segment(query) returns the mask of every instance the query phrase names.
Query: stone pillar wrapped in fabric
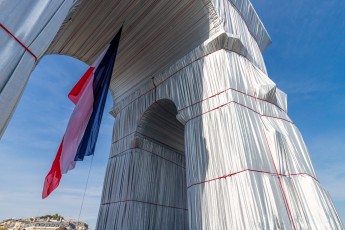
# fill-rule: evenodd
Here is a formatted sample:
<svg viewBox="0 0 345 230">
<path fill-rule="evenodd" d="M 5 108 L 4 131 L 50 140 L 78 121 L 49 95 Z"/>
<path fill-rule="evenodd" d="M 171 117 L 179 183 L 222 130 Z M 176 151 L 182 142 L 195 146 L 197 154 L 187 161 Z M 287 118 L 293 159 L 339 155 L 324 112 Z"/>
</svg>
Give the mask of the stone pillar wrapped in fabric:
<svg viewBox="0 0 345 230">
<path fill-rule="evenodd" d="M 73 12 L 78 4 L 76 1 L 67 0 L 45 1 L 27 1 L 16 0 L 12 1 L 0 1 L 0 68 L 1 72 L 0 79 L 0 140 L 8 124 L 23 93 L 31 73 L 39 60 L 45 53 L 68 14 Z"/>
<path fill-rule="evenodd" d="M 321 186 L 316 176 L 306 147 L 299 130 L 287 115 L 287 97 L 268 76 L 262 54 L 271 42 L 270 38 L 249 0 L 207 0 L 155 1 L 86 0 L 78 1 L 75 9 L 69 13 L 46 53 L 57 53 L 72 56 L 90 64 L 99 55 L 123 24 L 122 35 L 110 87 L 114 104 L 111 113 L 115 118 L 112 142 L 96 229 L 344 229 L 328 194 Z"/>
<path fill-rule="evenodd" d="M 287 115 L 286 95 L 278 89 L 262 70 L 247 58 L 248 52 L 240 38 L 224 31 L 216 33 L 194 50 L 160 73 L 155 75 L 140 88 L 117 104 L 113 111 L 116 121 L 113 134 L 113 142 L 106 175 L 97 229 L 291 229 L 316 228 L 320 226 L 333 229 L 341 228 L 341 223 L 326 192 L 320 187 L 299 131 Z"/>
</svg>

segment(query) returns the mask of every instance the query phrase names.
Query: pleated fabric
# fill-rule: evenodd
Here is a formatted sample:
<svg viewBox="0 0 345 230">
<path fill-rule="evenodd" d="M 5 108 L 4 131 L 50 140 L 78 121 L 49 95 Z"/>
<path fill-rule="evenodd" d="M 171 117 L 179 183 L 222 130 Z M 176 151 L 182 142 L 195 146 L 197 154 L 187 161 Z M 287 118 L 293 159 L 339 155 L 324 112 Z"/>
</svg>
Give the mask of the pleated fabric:
<svg viewBox="0 0 345 230">
<path fill-rule="evenodd" d="M 97 225 L 97 229 L 343 229 L 343 225 L 327 192 L 321 187 L 314 170 L 306 147 L 300 132 L 287 113 L 287 97 L 268 76 L 262 54 L 271 41 L 250 2 L 231 0 L 211 0 L 212 6 L 218 15 L 212 19 L 219 26 L 218 30 L 214 28 L 205 42 L 170 66 L 150 78 L 124 99 L 117 102 L 111 112 L 116 118 L 113 133 L 113 141 L 105 178 L 101 203 Z M 176 120 L 183 125 L 183 133 L 178 126 Z M 184 142 L 180 142 L 183 135 Z"/>
<path fill-rule="evenodd" d="M 43 55 L 59 30 L 68 14 L 78 5 L 76 1 L 70 0 L 42 1 L 26 1 L 15 0 L 11 1 L 1 1 L 0 4 L 0 67 L 1 71 L 0 78 L 0 139 L 3 134 L 11 118 L 24 90 L 30 75 L 39 60 Z"/>
</svg>

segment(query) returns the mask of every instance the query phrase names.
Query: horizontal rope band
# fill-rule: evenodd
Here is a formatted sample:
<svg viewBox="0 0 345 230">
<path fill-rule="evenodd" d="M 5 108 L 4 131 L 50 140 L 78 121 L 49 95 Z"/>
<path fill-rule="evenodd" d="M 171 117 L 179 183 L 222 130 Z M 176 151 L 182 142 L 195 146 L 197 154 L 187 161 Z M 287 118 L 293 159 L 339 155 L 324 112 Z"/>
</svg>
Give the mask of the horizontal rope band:
<svg viewBox="0 0 345 230">
<path fill-rule="evenodd" d="M 231 87 L 229 88 L 227 88 L 219 92 L 215 93 L 215 94 L 201 100 L 195 102 L 178 110 L 178 112 L 179 112 L 188 108 L 192 106 L 207 100 L 217 96 L 224 93 L 228 91 L 234 91 L 242 94 L 246 96 L 250 97 L 254 99 L 257 99 L 261 101 L 266 102 L 275 106 L 286 113 L 286 111 L 273 103 L 267 100 L 258 98 L 257 97 L 246 93 Z"/>
<path fill-rule="evenodd" d="M 129 136 L 135 133 L 137 133 L 137 131 L 133 131 L 135 132 L 132 132 L 126 135 L 121 138 L 120 138 L 115 141 L 111 143 L 114 144 L 118 142 L 123 139 L 124 139 Z"/>
<path fill-rule="evenodd" d="M 198 115 L 193 117 L 186 121 L 187 124 L 190 121 L 203 115 L 219 109 L 223 107 L 232 103 L 234 103 L 248 109 L 249 110 L 261 116 L 266 117 L 277 119 L 288 122 L 292 124 L 295 124 L 292 121 L 282 118 L 268 115 L 262 114 L 247 106 L 235 101 L 232 101 L 228 102 L 212 109 Z"/>
<path fill-rule="evenodd" d="M 161 207 L 177 209 L 187 211 L 189 210 L 185 208 L 178 207 L 167 205 L 160 204 L 149 202 L 137 200 L 125 200 L 121 201 L 109 202 L 101 203 L 101 205 L 106 205 L 122 203 L 134 202 L 147 204 Z"/>
<path fill-rule="evenodd" d="M 151 154 L 164 160 L 176 165 L 177 166 L 182 167 L 180 168 L 186 169 L 185 167 L 173 161 L 163 157 L 157 154 L 147 150 L 139 148 L 129 148 L 125 150 L 120 152 L 115 155 L 108 158 L 109 159 L 115 158 L 118 157 L 125 156 L 120 154 L 123 154 L 128 151 L 137 149 Z"/>
<path fill-rule="evenodd" d="M 210 182 L 231 177 L 240 173 L 249 171 L 250 172 L 255 172 L 260 173 L 273 175 L 277 176 L 277 175 L 285 177 L 289 177 L 293 176 L 304 175 L 308 176 L 312 178 L 316 181 L 318 182 L 318 180 L 313 176 L 307 173 L 301 172 L 302 173 L 284 174 L 280 174 L 275 172 L 271 172 L 259 170 L 249 169 L 246 169 L 239 171 L 225 175 L 215 178 L 207 180 L 200 182 L 194 183 L 186 187 L 188 189 L 194 186 Z"/>
<path fill-rule="evenodd" d="M 195 59 L 188 63 L 184 66 L 180 68 L 176 71 L 170 75 L 165 78 L 165 79 L 154 86 L 138 96 L 134 99 L 121 108 L 117 113 L 119 113 L 126 108 L 131 104 L 143 96 L 151 92 L 157 88 L 172 77 L 174 76 L 180 71 L 192 64 L 212 54 L 223 50 L 234 53 L 244 58 L 252 65 L 253 65 L 248 59 L 248 58 L 241 54 L 232 50 L 224 48 L 222 48 L 205 54 L 202 56 Z M 237 89 L 231 88 L 229 88 L 224 90 L 232 90 L 257 99 L 264 102 L 268 103 L 278 108 L 286 113 L 287 112 L 275 104 L 267 100 L 261 99 L 256 97 L 256 96 L 248 94 L 244 92 Z"/>
</svg>

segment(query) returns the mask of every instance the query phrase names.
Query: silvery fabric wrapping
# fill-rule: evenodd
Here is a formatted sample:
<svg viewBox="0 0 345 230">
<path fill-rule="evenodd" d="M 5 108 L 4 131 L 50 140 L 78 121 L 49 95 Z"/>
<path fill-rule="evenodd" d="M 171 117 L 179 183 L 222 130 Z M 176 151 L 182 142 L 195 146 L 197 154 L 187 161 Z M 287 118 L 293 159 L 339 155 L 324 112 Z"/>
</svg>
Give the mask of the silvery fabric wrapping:
<svg viewBox="0 0 345 230">
<path fill-rule="evenodd" d="M 0 1 L 0 23 L 22 42 L 38 59 L 42 56 L 52 41 L 66 17 L 74 3 L 74 0 L 60 0 L 48 1 L 44 0 L 34 1 L 29 1 L 13 0 L 11 1 Z M 27 51 L 11 36 L 2 28 L 0 28 L 0 96 L 0 139 L 7 125 L 23 92 L 30 75 L 36 64 L 35 58 Z"/>
<path fill-rule="evenodd" d="M 212 0 L 212 4 L 218 15 L 214 20 L 219 20 L 221 29 L 209 34 L 210 38 L 174 64 L 138 87 L 133 93 L 122 101 L 118 101 L 112 111 L 116 121 L 113 132 L 113 141 L 105 178 L 101 204 L 96 229 L 344 229 L 328 194 L 319 184 L 306 147 L 298 129 L 287 115 L 287 97 L 268 77 L 261 52 L 271 43 L 269 38 L 249 1 L 234 1 Z"/>
<path fill-rule="evenodd" d="M 203 27 L 191 29 L 190 33 L 195 40 L 173 46 L 172 52 L 179 49 L 175 46 L 187 47 L 202 38 L 205 42 L 186 55 L 174 54 L 174 63 L 153 76 L 146 76 L 148 69 L 142 78 L 127 78 L 138 88 L 122 97 L 114 92 L 116 105 L 111 112 L 116 118 L 113 133 L 113 141 L 105 178 L 97 225 L 97 229 L 344 229 L 328 194 L 319 184 L 302 137 L 297 128 L 287 115 L 287 97 L 268 77 L 262 54 L 271 41 L 249 0 L 202 0 L 202 4 L 209 13 L 209 17 L 199 19 L 206 21 L 208 31 L 203 31 Z M 44 53 L 61 26 L 75 4 L 72 0 L 43 1 L 0 1 L 0 22 L 24 43 L 39 59 Z M 6 126 L 24 89 L 29 76 L 36 63 L 34 58 L 7 33 L 0 28 L 0 72 L 0 136 Z M 164 60 L 167 50 L 155 54 L 157 59 Z M 151 53 L 147 51 L 142 58 L 150 57 Z M 153 6 L 164 1 L 151 1 Z M 180 34 L 180 42 L 185 34 Z M 79 46 L 72 44 L 72 49 Z M 182 3 L 193 3 L 186 0 Z M 190 17 L 200 12 L 194 12 Z"/>
</svg>

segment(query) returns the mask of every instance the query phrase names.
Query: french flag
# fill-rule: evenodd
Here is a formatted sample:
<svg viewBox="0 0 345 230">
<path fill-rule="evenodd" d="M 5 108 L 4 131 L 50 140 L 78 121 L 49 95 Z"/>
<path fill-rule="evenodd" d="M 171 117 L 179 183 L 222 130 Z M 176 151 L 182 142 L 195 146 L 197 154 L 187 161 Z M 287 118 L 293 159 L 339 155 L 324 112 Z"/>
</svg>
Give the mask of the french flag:
<svg viewBox="0 0 345 230">
<path fill-rule="evenodd" d="M 107 95 L 115 61 L 121 34 L 122 27 L 112 41 L 97 59 L 89 68 L 68 95 L 69 99 L 76 105 L 73 111 L 64 135 L 51 168 L 45 179 L 42 195 L 42 199 L 46 198 L 53 190 L 57 188 L 62 177 L 62 174 L 66 174 L 67 172 L 75 167 L 77 161 L 83 160 L 85 156 L 93 155 L 98 135 Z"/>
</svg>

